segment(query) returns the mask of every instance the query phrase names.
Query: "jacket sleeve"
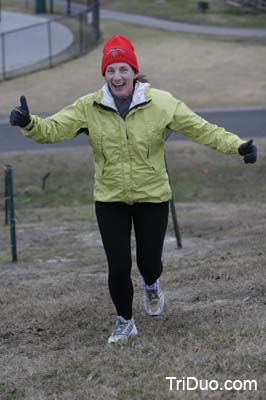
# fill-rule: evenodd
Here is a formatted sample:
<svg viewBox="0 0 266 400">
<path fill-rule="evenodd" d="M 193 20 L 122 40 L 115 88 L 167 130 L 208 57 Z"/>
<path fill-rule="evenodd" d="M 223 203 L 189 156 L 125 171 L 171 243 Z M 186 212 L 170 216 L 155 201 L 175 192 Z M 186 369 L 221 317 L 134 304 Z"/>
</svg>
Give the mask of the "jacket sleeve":
<svg viewBox="0 0 266 400">
<path fill-rule="evenodd" d="M 27 137 L 30 138 L 39 143 L 54 143 L 74 138 L 79 129 L 83 128 L 87 128 L 88 123 L 87 122 L 86 113 L 84 109 L 84 104 L 81 98 L 71 105 L 64 108 L 55 114 L 44 119 L 39 117 L 36 115 L 31 115 L 31 122 L 25 127 L 21 129 L 22 134 Z"/>
<path fill-rule="evenodd" d="M 238 154 L 238 148 L 244 141 L 235 134 L 225 130 L 225 129 L 209 122 L 197 115 L 182 102 L 174 99 L 176 103 L 173 109 L 173 113 L 171 117 L 171 121 L 168 125 L 168 128 L 175 132 L 177 132 L 200 144 L 205 145 L 220 152 L 227 154 Z"/>
</svg>

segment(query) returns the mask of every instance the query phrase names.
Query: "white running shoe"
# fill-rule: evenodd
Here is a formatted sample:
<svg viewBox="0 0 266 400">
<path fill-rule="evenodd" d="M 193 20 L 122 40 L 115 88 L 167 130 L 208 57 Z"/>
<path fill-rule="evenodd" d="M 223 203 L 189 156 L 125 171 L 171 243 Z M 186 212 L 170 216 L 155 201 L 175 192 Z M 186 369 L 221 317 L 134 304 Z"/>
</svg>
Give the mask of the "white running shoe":
<svg viewBox="0 0 266 400">
<path fill-rule="evenodd" d="M 144 283 L 145 290 L 144 303 L 146 312 L 151 316 L 157 316 L 161 314 L 163 310 L 164 306 L 164 295 L 162 290 L 159 284 L 159 280 L 157 280 L 156 283 L 155 288 L 152 289 L 148 289 Z"/>
<path fill-rule="evenodd" d="M 115 343 L 119 341 L 127 341 L 129 337 L 132 337 L 138 335 L 138 332 L 133 318 L 129 320 L 125 320 L 122 316 L 117 316 L 116 322 L 115 326 L 111 335 L 108 339 L 108 344 Z"/>
</svg>

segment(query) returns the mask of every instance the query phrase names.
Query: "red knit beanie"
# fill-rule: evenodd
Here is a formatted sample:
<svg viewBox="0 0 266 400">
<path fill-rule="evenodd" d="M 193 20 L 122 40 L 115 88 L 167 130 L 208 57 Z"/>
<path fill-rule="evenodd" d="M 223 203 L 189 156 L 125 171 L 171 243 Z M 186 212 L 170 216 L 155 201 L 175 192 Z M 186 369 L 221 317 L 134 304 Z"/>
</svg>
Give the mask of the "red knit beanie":
<svg viewBox="0 0 266 400">
<path fill-rule="evenodd" d="M 110 64 L 118 62 L 123 62 L 128 64 L 138 72 L 139 70 L 138 63 L 134 49 L 133 45 L 127 37 L 118 35 L 114 35 L 106 42 L 103 48 L 102 65 L 102 75 L 104 75 L 106 67 Z"/>
</svg>

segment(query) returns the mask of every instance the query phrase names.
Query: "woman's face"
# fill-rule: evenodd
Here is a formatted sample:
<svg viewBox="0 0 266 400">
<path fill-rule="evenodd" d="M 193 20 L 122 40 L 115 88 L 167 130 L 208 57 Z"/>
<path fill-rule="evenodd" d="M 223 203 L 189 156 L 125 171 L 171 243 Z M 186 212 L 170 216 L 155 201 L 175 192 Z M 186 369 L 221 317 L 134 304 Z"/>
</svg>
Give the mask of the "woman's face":
<svg viewBox="0 0 266 400">
<path fill-rule="evenodd" d="M 137 75 L 130 65 L 126 63 L 118 62 L 117 63 L 109 64 L 106 69 L 104 77 L 112 93 L 116 96 L 122 98 L 126 98 L 132 93 L 134 85 L 134 80 L 136 79 Z"/>
</svg>

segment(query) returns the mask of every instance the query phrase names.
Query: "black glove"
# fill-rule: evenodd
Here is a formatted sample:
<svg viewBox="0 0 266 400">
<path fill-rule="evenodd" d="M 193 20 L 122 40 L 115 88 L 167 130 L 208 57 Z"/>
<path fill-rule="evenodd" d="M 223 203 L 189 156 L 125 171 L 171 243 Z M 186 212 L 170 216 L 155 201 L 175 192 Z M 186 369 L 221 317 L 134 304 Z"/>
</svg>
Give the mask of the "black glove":
<svg viewBox="0 0 266 400">
<path fill-rule="evenodd" d="M 239 146 L 238 151 L 241 156 L 244 156 L 244 162 L 247 163 L 255 163 L 257 159 L 257 148 L 254 144 L 253 146 L 253 139 L 250 140 L 244 143 Z"/>
<path fill-rule="evenodd" d="M 26 98 L 25 96 L 20 96 L 20 101 L 21 105 L 16 107 L 11 111 L 10 118 L 10 124 L 14 126 L 24 127 L 29 124 L 31 120 L 27 103 Z"/>
</svg>

